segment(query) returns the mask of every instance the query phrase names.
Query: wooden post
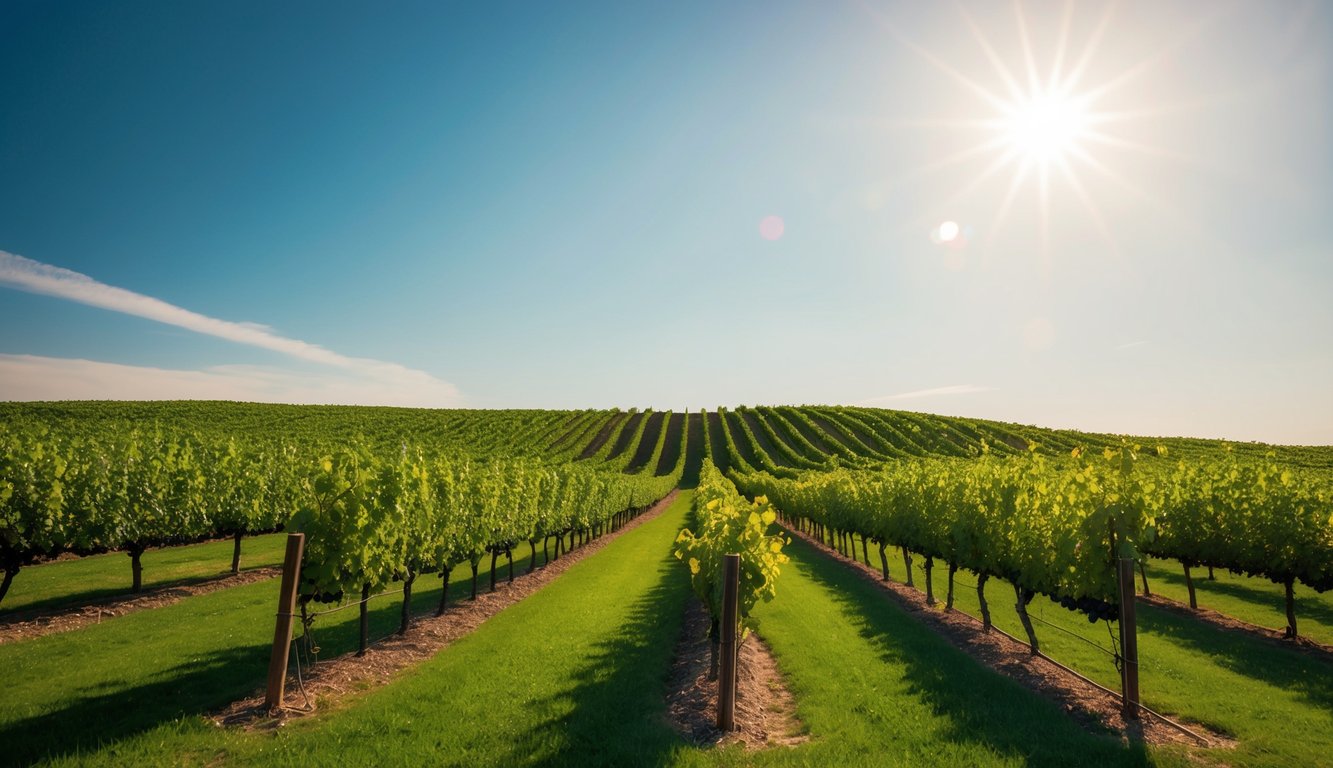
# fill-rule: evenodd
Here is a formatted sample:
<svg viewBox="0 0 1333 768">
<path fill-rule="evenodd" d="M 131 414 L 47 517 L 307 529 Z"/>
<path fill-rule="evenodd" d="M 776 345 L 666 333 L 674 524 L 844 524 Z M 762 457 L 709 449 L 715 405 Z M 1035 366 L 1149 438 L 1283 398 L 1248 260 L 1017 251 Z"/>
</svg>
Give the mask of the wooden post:
<svg viewBox="0 0 1333 768">
<path fill-rule="evenodd" d="M 1122 673 L 1123 711 L 1126 718 L 1139 719 L 1139 679 L 1136 627 L 1134 571 L 1134 561 L 1130 558 L 1118 558 L 1118 587 L 1120 603 L 1119 631 L 1122 659 Z"/>
<path fill-rule="evenodd" d="M 267 681 L 265 709 L 270 711 L 281 708 L 286 677 L 292 633 L 293 616 L 295 609 L 297 587 L 305 537 L 301 532 L 288 534 L 280 589 L 279 602 Z"/>
<path fill-rule="evenodd" d="M 723 565 L 723 595 L 719 650 L 720 662 L 717 726 L 722 732 L 735 730 L 734 716 L 737 685 L 737 641 L 739 576 L 740 556 L 736 554 L 725 554 Z"/>
</svg>

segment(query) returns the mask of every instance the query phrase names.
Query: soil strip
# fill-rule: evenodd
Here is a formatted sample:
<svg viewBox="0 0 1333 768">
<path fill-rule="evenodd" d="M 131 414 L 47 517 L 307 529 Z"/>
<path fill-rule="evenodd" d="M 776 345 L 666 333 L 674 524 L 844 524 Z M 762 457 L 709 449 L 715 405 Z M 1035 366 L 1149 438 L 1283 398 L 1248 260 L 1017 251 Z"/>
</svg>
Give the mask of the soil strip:
<svg viewBox="0 0 1333 768">
<path fill-rule="evenodd" d="M 352 652 L 299 669 L 300 675 L 289 673 L 285 696 L 286 706 L 274 715 L 264 710 L 264 691 L 234 703 L 211 716 L 215 724 L 253 729 L 278 727 L 290 719 L 314 714 L 320 707 L 331 708 L 351 694 L 388 683 L 396 673 L 428 658 L 472 631 L 489 618 L 541 589 L 575 564 L 599 551 L 612 541 L 659 515 L 669 507 L 679 491 L 674 490 L 648 510 L 639 515 L 618 530 L 593 540 L 528 574 L 516 574 L 513 582 L 499 582 L 494 592 L 480 592 L 474 602 L 460 593 L 459 599 L 451 602 L 442 616 L 435 616 L 433 611 L 415 618 L 406 635 L 395 634 L 371 644 L 364 656 L 358 658 Z"/>
<path fill-rule="evenodd" d="M 691 599 L 688 604 L 669 679 L 667 714 L 672 727 L 688 741 L 698 746 L 719 746 L 740 743 L 749 751 L 778 746 L 794 746 L 810 739 L 796 715 L 796 704 L 770 650 L 756 634 L 751 632 L 740 645 L 738 655 L 738 685 L 735 710 L 736 731 L 725 732 L 716 728 L 718 681 L 708 679 L 710 665 L 709 616 L 698 599 Z"/>
<path fill-rule="evenodd" d="M 238 574 L 229 574 L 196 583 L 154 588 L 137 594 L 121 595 L 80 605 L 22 612 L 0 618 L 0 645 L 78 629 L 112 618 L 144 610 L 159 608 L 176 603 L 186 598 L 275 578 L 282 570 L 276 567 L 261 567 L 242 571 Z"/>
<path fill-rule="evenodd" d="M 1286 636 L 1284 630 L 1277 630 L 1243 621 L 1207 608 L 1191 609 L 1187 604 L 1159 595 L 1140 595 L 1136 596 L 1139 602 L 1183 616 L 1187 616 L 1224 630 L 1242 633 L 1263 638 L 1274 642 L 1286 649 L 1309 654 L 1327 662 L 1333 663 L 1333 647 L 1304 637 L 1293 639 Z"/>
<path fill-rule="evenodd" d="M 902 607 L 968 655 L 1058 704 L 1076 721 L 1092 732 L 1105 728 L 1119 735 L 1124 742 L 1141 742 L 1155 745 L 1180 744 L 1193 747 L 1230 748 L 1235 746 L 1235 740 L 1197 723 L 1188 723 L 1189 729 L 1198 735 L 1194 738 L 1146 712 L 1137 720 L 1124 718 L 1120 696 L 1110 693 L 1046 657 L 1032 655 L 1027 644 L 998 631 L 983 632 L 980 620 L 960 611 L 944 612 L 942 605 L 928 606 L 923 592 L 895 581 L 884 582 L 880 571 L 859 561 L 846 558 L 804 533 L 789 529 L 783 529 L 813 545 L 820 553 L 854 569 L 859 576 L 883 589 Z M 1002 597 L 996 600 L 997 605 L 1007 605 Z"/>
</svg>

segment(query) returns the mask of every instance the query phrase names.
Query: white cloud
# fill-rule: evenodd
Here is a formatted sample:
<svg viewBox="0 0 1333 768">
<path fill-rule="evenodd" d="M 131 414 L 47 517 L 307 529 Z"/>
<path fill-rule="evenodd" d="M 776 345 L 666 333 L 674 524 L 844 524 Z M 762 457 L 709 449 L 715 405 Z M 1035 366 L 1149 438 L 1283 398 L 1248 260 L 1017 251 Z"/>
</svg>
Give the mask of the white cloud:
<svg viewBox="0 0 1333 768">
<path fill-rule="evenodd" d="M 321 390 L 345 396 L 355 391 L 365 394 L 365 404 L 401 404 L 427 397 L 433 406 L 456 405 L 460 398 L 456 387 L 427 373 L 390 362 L 346 356 L 303 341 L 282 336 L 269 327 L 258 323 L 229 321 L 206 316 L 145 295 L 102 283 L 81 273 L 0 251 L 0 285 L 36 294 L 47 295 L 155 321 L 242 344 L 275 351 L 303 361 L 339 368 L 344 374 L 321 377 L 272 369 L 220 367 L 201 371 L 176 371 L 73 360 L 63 362 L 80 364 L 78 370 L 64 369 L 70 374 L 89 375 L 96 370 L 110 376 L 123 375 L 125 371 L 155 371 L 156 387 L 172 380 L 187 390 L 210 389 L 219 383 L 218 376 L 227 377 L 228 387 L 237 387 L 237 371 L 245 372 L 240 377 L 252 384 L 277 377 L 274 388 L 308 395 Z M 16 359 L 47 361 L 47 370 L 56 371 L 55 358 L 4 356 L 12 366 Z M 111 397 L 90 390 L 80 397 Z M 30 362 L 22 369 L 29 374 L 34 370 Z M 197 374 L 203 378 L 187 378 L 183 374 Z M 199 397 L 178 393 L 174 397 Z M 9 380 L 4 382 L 6 391 L 11 388 Z M 49 393 L 41 399 L 53 399 Z"/>
<path fill-rule="evenodd" d="M 980 386 L 967 384 L 965 385 L 954 385 L 906 392 L 869 398 L 858 402 L 857 405 L 868 406 L 888 402 L 953 395 L 980 393 L 993 391 L 993 387 Z"/>
<path fill-rule="evenodd" d="M 307 404 L 366 404 L 420 407 L 447 407 L 459 404 L 458 392 L 452 385 L 419 372 L 413 377 L 399 377 L 389 385 L 379 377 L 357 373 L 318 374 L 259 366 L 229 365 L 197 370 L 183 370 L 119 364 L 77 359 L 22 355 L 0 354 L 0 400 L 79 400 L 83 399 L 138 400 L 200 399 Z"/>
</svg>

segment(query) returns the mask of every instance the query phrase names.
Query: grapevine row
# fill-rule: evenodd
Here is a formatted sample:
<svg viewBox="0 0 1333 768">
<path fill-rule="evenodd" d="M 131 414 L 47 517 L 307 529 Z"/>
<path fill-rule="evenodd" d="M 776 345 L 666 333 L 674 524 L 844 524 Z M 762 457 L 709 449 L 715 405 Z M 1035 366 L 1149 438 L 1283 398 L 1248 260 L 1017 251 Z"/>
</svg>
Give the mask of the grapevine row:
<svg viewBox="0 0 1333 768">
<path fill-rule="evenodd" d="M 785 541 L 782 536 L 768 534 L 769 527 L 776 521 L 776 512 L 763 496 L 751 501 L 742 496 L 734 485 L 706 458 L 700 473 L 700 481 L 693 500 L 693 527 L 682 529 L 676 541 L 673 554 L 689 566 L 693 590 L 710 615 L 709 637 L 712 649 L 711 678 L 717 675 L 723 591 L 723 555 L 737 553 L 740 557 L 738 608 L 742 639 L 749 630 L 751 611 L 758 602 L 771 600 L 776 595 L 776 580 L 781 566 L 790 559 L 782 551 Z"/>
</svg>

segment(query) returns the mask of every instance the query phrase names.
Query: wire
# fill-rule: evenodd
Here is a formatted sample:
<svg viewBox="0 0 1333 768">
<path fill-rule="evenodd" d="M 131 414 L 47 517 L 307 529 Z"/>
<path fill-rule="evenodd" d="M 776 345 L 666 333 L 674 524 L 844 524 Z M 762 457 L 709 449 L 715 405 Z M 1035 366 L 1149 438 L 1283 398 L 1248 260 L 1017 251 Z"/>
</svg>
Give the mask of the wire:
<svg viewBox="0 0 1333 768">
<path fill-rule="evenodd" d="M 310 701 L 308 694 L 304 686 L 303 677 L 301 671 L 301 663 L 299 645 L 296 641 L 297 639 L 293 636 L 292 641 L 293 648 L 296 652 L 291 656 L 294 662 L 298 685 L 305 702 L 305 707 L 304 711 L 313 711 L 314 708 Z"/>
<path fill-rule="evenodd" d="M 349 608 L 354 607 L 378 598 L 389 595 L 401 595 L 403 590 L 399 590 L 385 591 L 371 595 L 366 598 L 343 604 L 334 608 L 308 614 L 312 619 L 316 617 L 332 614 Z"/>
<path fill-rule="evenodd" d="M 1119 654 L 1110 650 L 1066 628 L 1045 620 L 1039 616 L 1035 615 L 1029 614 L 1029 618 L 1069 635 L 1114 658 L 1117 659 L 1117 668 L 1119 663 Z"/>
<path fill-rule="evenodd" d="M 965 579 L 961 579 L 955 576 L 954 580 L 955 584 L 959 585 L 973 589 L 977 589 L 977 584 L 969 582 Z"/>
<path fill-rule="evenodd" d="M 1114 649 L 1114 653 L 1115 665 L 1117 672 L 1123 675 L 1125 659 L 1122 654 L 1118 638 L 1111 628 L 1111 623 L 1108 618 L 1105 622 L 1112 648 Z"/>
</svg>

